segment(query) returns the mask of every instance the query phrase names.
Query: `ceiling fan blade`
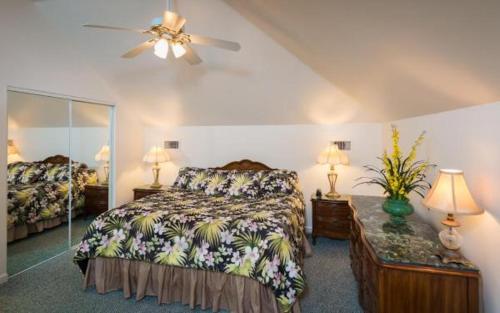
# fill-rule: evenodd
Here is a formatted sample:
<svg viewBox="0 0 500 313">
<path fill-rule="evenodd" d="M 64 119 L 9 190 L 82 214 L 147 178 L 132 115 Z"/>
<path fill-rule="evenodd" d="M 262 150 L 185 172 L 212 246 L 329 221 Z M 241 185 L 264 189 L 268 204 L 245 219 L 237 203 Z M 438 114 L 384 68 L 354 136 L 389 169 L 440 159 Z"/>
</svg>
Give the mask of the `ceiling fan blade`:
<svg viewBox="0 0 500 313">
<path fill-rule="evenodd" d="M 167 28 L 176 32 L 177 32 L 183 27 L 187 20 L 183 17 L 174 12 L 166 10 L 167 11 L 164 11 L 163 21 L 162 25 Z"/>
<path fill-rule="evenodd" d="M 120 27 L 107 26 L 101 25 L 86 24 L 82 27 L 94 28 L 111 30 L 128 31 L 143 33 L 147 33 L 148 31 L 149 30 L 133 29 L 132 29 Z"/>
<path fill-rule="evenodd" d="M 190 41 L 194 44 L 212 46 L 216 47 L 233 51 L 239 51 L 241 48 L 240 44 L 236 42 L 234 42 L 223 40 L 208 37 L 196 35 L 191 35 L 190 33 L 189 37 Z"/>
<path fill-rule="evenodd" d="M 123 55 L 122 54 L 122 58 L 131 58 L 135 57 L 143 52 L 148 49 L 155 45 L 157 39 L 151 39 L 141 44 L 129 51 Z"/>
<path fill-rule="evenodd" d="M 199 56 L 188 44 L 185 44 L 183 45 L 186 51 L 185 55 L 183 57 L 189 64 L 194 65 L 200 64 L 202 61 L 202 60 Z"/>
</svg>

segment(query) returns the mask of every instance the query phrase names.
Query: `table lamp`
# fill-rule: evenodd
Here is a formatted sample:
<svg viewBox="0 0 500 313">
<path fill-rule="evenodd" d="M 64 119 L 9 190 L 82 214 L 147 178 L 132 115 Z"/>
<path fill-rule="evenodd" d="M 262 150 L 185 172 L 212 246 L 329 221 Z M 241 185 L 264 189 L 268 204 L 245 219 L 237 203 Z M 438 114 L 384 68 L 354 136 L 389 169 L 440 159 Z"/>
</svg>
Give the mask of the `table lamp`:
<svg viewBox="0 0 500 313">
<path fill-rule="evenodd" d="M 161 188 L 163 186 L 159 182 L 160 163 L 169 162 L 169 156 L 166 151 L 166 150 L 159 146 L 155 146 L 150 149 L 150 151 L 144 156 L 143 161 L 147 163 L 152 163 L 154 164 L 152 169 L 154 178 L 154 183 L 149 187 L 157 189 Z"/>
<path fill-rule="evenodd" d="M 330 164 L 330 169 L 328 173 L 328 178 L 330 187 L 330 191 L 325 195 L 328 198 L 338 198 L 341 196 L 336 192 L 335 187 L 338 175 L 335 171 L 335 165 L 349 165 L 349 160 L 347 156 L 344 152 L 339 149 L 337 145 L 332 143 L 323 151 L 322 151 L 317 160 L 319 164 Z"/>
<path fill-rule="evenodd" d="M 8 164 L 17 162 L 22 161 L 22 159 L 16 146 L 13 140 L 9 139 L 8 142 Z"/>
<path fill-rule="evenodd" d="M 103 145 L 101 149 L 99 151 L 95 156 L 95 160 L 99 162 L 104 162 L 104 167 L 103 165 L 104 171 L 104 178 L 105 176 L 104 182 L 101 183 L 106 186 L 109 182 L 109 171 L 110 151 L 110 147 L 107 145 Z"/>
<path fill-rule="evenodd" d="M 447 218 L 440 222 L 447 227 L 439 233 L 439 237 L 442 244 L 446 249 L 440 253 L 444 263 L 454 262 L 462 264 L 464 260 L 458 252 L 462 243 L 462 236 L 457 232 L 456 228 L 460 226 L 459 222 L 455 220 L 455 215 L 475 215 L 483 213 L 483 209 L 479 208 L 469 192 L 462 170 L 448 169 L 441 169 L 438 176 L 431 189 L 423 200 L 423 205 L 431 209 L 443 212 L 447 214 Z"/>
</svg>

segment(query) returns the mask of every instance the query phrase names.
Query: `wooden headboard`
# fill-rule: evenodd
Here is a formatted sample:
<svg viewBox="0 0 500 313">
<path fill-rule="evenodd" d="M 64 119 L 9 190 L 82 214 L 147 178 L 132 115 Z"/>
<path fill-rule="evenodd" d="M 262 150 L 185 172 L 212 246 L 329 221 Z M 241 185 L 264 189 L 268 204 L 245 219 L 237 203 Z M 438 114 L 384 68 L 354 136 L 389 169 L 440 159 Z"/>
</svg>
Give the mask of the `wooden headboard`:
<svg viewBox="0 0 500 313">
<path fill-rule="evenodd" d="M 216 168 L 218 169 L 225 170 L 252 170 L 256 171 L 265 170 L 273 170 L 270 167 L 262 163 L 253 161 L 246 159 L 243 160 L 231 162 L 221 167 Z"/>
<path fill-rule="evenodd" d="M 40 162 L 41 163 L 62 164 L 69 164 L 70 159 L 69 158 L 69 157 L 62 155 L 55 155 L 53 156 L 48 157 Z M 87 166 L 86 164 L 82 163 L 81 166 L 82 167 L 86 168 Z M 72 163 L 77 163 L 76 161 L 72 161 Z"/>
</svg>

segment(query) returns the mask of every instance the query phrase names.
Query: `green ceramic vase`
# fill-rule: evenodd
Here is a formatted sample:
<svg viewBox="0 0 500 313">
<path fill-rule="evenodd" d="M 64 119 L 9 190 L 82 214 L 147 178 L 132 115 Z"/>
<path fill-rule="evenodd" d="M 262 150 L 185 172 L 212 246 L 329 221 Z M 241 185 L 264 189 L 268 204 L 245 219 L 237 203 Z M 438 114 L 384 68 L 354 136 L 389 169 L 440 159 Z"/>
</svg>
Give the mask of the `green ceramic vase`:
<svg viewBox="0 0 500 313">
<path fill-rule="evenodd" d="M 383 210 L 391 216 L 391 221 L 396 224 L 405 224 L 405 217 L 412 214 L 414 212 L 414 208 L 408 199 L 395 199 L 387 198 L 383 204 Z"/>
</svg>

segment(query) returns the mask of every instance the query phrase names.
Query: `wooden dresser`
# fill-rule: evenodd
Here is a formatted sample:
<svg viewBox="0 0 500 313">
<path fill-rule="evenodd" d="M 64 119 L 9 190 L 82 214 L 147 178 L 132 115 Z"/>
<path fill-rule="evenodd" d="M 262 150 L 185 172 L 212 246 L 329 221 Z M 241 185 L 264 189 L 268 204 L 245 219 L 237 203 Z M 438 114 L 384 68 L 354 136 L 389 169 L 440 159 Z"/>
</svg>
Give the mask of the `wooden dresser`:
<svg viewBox="0 0 500 313">
<path fill-rule="evenodd" d="M 154 194 L 162 192 L 166 190 L 164 185 L 162 188 L 151 188 L 150 185 L 144 185 L 140 187 L 138 187 L 133 189 L 134 193 L 134 200 L 137 200 L 144 197 Z"/>
<path fill-rule="evenodd" d="M 359 301 L 365 312 L 394 313 L 438 313 L 471 313 L 482 312 L 481 287 L 481 278 L 478 268 L 472 263 L 462 265 L 442 263 L 436 254 L 441 247 L 437 234 L 433 228 L 424 222 L 415 214 L 409 217 L 407 224 L 411 229 L 410 233 L 396 234 L 387 230 L 388 215 L 382 211 L 383 197 L 353 196 L 351 204 L 353 218 L 351 226 L 352 230 L 350 245 L 351 266 L 355 277 L 359 285 Z"/>
<path fill-rule="evenodd" d="M 349 239 L 350 234 L 351 212 L 349 204 L 350 196 L 343 196 L 336 199 L 322 198 L 318 198 L 314 195 L 311 199 L 313 211 L 313 229 L 312 233 L 313 243 L 314 245 L 318 236 L 331 238 L 332 239 Z"/>
<path fill-rule="evenodd" d="M 109 185 L 101 185 L 99 184 L 93 185 L 90 184 L 85 186 L 85 214 L 98 215 L 108 210 L 108 195 Z"/>
</svg>

